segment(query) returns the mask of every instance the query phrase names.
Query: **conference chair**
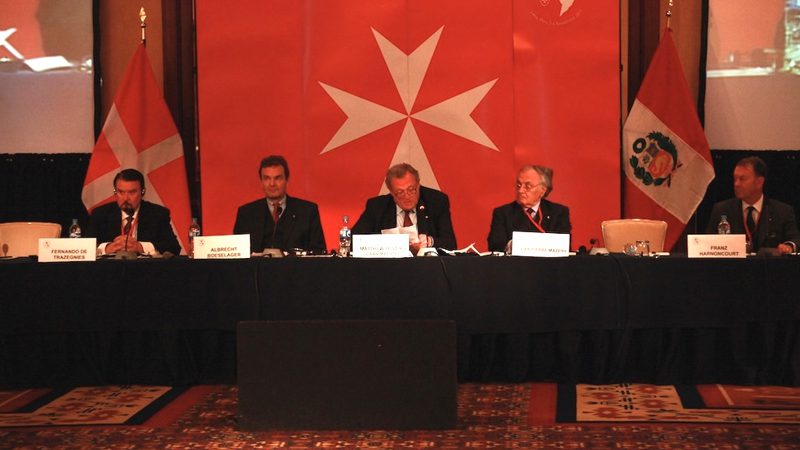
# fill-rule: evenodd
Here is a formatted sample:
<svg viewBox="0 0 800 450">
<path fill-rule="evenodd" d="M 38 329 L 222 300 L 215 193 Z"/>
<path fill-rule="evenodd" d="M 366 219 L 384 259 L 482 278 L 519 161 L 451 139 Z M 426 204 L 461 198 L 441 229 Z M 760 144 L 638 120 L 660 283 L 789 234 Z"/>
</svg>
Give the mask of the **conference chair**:
<svg viewBox="0 0 800 450">
<path fill-rule="evenodd" d="M 618 219 L 603 221 L 601 225 L 602 234 L 606 249 L 610 252 L 623 252 L 626 243 L 634 243 L 638 240 L 648 240 L 650 243 L 650 252 L 660 252 L 664 251 L 664 243 L 667 230 L 667 224 L 665 221 L 644 219 Z"/>
<path fill-rule="evenodd" d="M 17 257 L 33 255 L 38 255 L 38 238 L 58 238 L 61 234 L 61 225 L 57 223 L 33 222 L 9 222 L 7 223 L 0 223 L 0 256 Z"/>
</svg>

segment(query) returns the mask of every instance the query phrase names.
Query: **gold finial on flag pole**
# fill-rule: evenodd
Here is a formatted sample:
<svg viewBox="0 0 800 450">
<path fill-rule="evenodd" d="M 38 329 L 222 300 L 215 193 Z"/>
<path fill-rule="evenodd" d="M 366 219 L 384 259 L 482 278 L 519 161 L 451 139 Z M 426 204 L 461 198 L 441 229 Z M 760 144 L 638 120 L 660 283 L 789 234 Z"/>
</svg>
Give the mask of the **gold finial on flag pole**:
<svg viewBox="0 0 800 450">
<path fill-rule="evenodd" d="M 142 44 L 146 45 L 146 22 L 145 24 L 146 18 L 146 13 L 144 7 L 141 7 L 139 14 L 140 21 L 141 35 L 141 40 Z"/>
<path fill-rule="evenodd" d="M 672 15 L 672 8 L 674 5 L 673 0 L 669 0 L 668 7 L 666 14 L 667 19 L 666 23 L 666 27 L 667 29 L 671 29 L 670 23 Z"/>
</svg>

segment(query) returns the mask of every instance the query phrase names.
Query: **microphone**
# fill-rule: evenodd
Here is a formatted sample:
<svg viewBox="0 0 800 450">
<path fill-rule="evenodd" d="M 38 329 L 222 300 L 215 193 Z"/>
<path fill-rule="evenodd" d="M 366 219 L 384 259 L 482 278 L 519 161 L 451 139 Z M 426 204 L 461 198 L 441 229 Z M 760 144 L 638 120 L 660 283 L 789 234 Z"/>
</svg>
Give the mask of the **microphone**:
<svg viewBox="0 0 800 450">
<path fill-rule="evenodd" d="M 583 255 L 590 254 L 591 251 L 598 242 L 599 241 L 595 238 L 590 238 L 589 243 L 590 244 L 588 248 L 584 245 L 581 245 L 578 249 L 577 254 L 579 255 Z"/>
</svg>

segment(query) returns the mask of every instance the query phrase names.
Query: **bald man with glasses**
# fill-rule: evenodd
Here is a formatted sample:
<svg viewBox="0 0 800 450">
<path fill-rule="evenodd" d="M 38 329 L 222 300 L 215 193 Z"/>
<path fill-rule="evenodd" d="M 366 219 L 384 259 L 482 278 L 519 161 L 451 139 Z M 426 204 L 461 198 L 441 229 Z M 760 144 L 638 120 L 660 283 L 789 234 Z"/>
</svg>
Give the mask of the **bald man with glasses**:
<svg viewBox="0 0 800 450">
<path fill-rule="evenodd" d="M 531 165 L 526 165 L 519 170 L 515 186 L 515 200 L 507 204 L 494 209 L 488 240 L 489 251 L 504 252 L 510 248 L 513 231 L 571 234 L 571 226 L 569 210 L 566 206 L 546 200 L 552 189 L 552 169 L 541 166 Z"/>
<path fill-rule="evenodd" d="M 401 163 L 390 167 L 386 175 L 385 182 L 390 194 L 370 198 L 367 202 L 365 209 L 354 226 L 352 234 L 377 234 L 386 229 L 416 227 L 421 241 L 411 244 L 410 249 L 414 255 L 422 247 L 438 247 L 451 250 L 456 248 L 456 240 L 451 220 L 449 199 L 447 195 L 437 190 L 421 186 L 418 171 L 408 163 Z"/>
</svg>

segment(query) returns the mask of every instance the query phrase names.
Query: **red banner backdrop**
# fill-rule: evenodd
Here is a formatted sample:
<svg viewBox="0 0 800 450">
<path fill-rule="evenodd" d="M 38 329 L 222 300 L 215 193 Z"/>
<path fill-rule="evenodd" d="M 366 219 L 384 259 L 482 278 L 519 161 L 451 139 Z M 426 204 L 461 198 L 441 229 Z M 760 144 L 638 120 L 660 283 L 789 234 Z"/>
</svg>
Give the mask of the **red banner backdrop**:
<svg viewBox="0 0 800 450">
<path fill-rule="evenodd" d="M 618 1 L 606 0 L 464 1 L 386 0 L 373 2 L 293 0 L 219 2 L 197 1 L 198 62 L 203 221 L 206 234 L 230 234 L 238 205 L 262 196 L 257 174 L 259 159 L 269 154 L 284 154 L 290 163 L 289 194 L 319 203 L 328 246 L 335 247 L 342 214 L 356 219 L 368 198 L 381 192 L 386 169 L 394 162 L 408 161 L 420 170 L 423 184 L 441 189 L 450 196 L 455 230 L 460 248 L 472 243 L 485 250 L 492 208 L 513 200 L 516 171 L 523 164 L 543 164 L 555 169 L 555 188 L 550 198 L 571 208 L 574 248 L 599 235 L 601 220 L 620 217 Z"/>
</svg>

